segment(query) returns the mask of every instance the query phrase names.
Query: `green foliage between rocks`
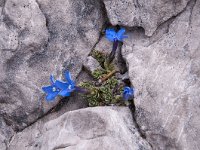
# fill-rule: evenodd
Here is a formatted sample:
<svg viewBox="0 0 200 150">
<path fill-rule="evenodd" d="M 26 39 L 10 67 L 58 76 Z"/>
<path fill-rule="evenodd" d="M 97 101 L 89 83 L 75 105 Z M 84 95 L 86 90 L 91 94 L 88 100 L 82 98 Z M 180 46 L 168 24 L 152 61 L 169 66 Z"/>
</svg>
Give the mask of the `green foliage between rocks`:
<svg viewBox="0 0 200 150">
<path fill-rule="evenodd" d="M 120 83 L 114 75 L 107 80 L 101 84 L 97 84 L 97 82 L 82 82 L 78 85 L 85 88 L 92 92 L 89 92 L 91 93 L 83 96 L 88 100 L 88 102 L 90 107 L 99 106 L 117 105 L 121 105 L 123 104 L 121 100 L 121 94 L 123 89 L 123 85 Z M 92 77 L 96 80 L 98 80 L 104 77 L 110 72 L 115 69 L 114 65 L 111 63 L 112 64 L 107 64 L 106 61 L 106 56 L 104 53 L 97 51 L 93 51 L 91 54 L 101 65 L 103 69 L 99 69 L 95 70 L 92 74 Z"/>
<path fill-rule="evenodd" d="M 106 59 L 106 54 L 102 52 L 95 50 L 94 49 L 91 53 L 91 56 L 97 60 L 100 64 L 103 69 L 104 67 L 104 63 Z"/>
<path fill-rule="evenodd" d="M 119 82 L 115 77 L 112 77 L 106 81 L 102 85 L 98 86 L 95 85 L 95 83 L 87 82 L 82 82 L 78 85 L 87 89 L 92 92 L 90 94 L 84 95 L 87 100 L 88 100 L 89 106 L 93 107 L 94 106 L 98 106 L 115 105 L 120 105 L 121 98 L 121 94 L 122 89 L 120 89 L 121 91 L 117 91 L 119 87 L 120 87 Z"/>
</svg>

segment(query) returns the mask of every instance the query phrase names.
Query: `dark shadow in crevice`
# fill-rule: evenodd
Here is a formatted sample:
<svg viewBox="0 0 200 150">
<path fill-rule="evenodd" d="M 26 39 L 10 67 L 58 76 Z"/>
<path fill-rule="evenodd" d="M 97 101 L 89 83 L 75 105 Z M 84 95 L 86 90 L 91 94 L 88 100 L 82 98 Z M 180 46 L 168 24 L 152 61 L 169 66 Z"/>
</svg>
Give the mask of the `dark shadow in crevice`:
<svg viewBox="0 0 200 150">
<path fill-rule="evenodd" d="M 120 71 L 120 74 L 123 74 L 128 72 L 128 67 L 126 62 L 122 55 L 122 52 L 123 42 L 120 42 L 117 52 L 117 61 L 118 67 Z M 134 96 L 132 100 L 129 100 L 129 104 L 128 106 L 132 114 L 133 121 L 141 137 L 148 142 L 146 138 L 146 135 L 145 134 L 141 129 L 138 123 L 137 124 L 136 113 L 136 107 L 134 103 Z M 125 86 L 133 87 L 134 89 L 134 85 L 132 85 L 130 80 L 131 79 L 127 78 L 126 79 L 122 81 L 124 82 Z M 115 29 L 120 29 L 120 26 L 116 26 Z M 145 30 L 142 28 L 138 27 L 139 30 Z M 128 29 L 126 30 L 133 30 L 130 28 Z M 149 143 L 149 144 L 151 147 L 153 146 Z"/>
</svg>

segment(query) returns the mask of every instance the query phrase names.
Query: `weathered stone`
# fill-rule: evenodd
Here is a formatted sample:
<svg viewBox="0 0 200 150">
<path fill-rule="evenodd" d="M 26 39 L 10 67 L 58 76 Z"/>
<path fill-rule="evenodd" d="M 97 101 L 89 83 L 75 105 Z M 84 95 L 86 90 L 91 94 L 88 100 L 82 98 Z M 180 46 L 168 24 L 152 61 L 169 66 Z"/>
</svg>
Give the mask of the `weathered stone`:
<svg viewBox="0 0 200 150">
<path fill-rule="evenodd" d="M 183 11 L 187 4 L 189 0 L 138 0 L 103 0 L 107 11 L 108 17 L 112 25 L 121 25 L 131 27 L 140 26 L 138 27 L 143 27 L 145 30 L 145 34 L 149 36 L 151 36 L 159 25 L 167 20 L 172 17 L 177 15 L 178 14 L 182 11 Z"/>
<path fill-rule="evenodd" d="M 102 52 L 106 54 L 110 54 L 112 50 L 113 42 L 110 41 L 105 38 L 105 36 L 101 37 L 103 38 L 100 38 L 99 42 L 97 43 L 94 49 L 98 51 Z"/>
<path fill-rule="evenodd" d="M 6 150 L 9 143 L 9 141 L 14 134 L 14 132 L 12 128 L 6 124 L 4 119 L 1 117 L 0 118 L 0 149 L 2 150 Z"/>
<path fill-rule="evenodd" d="M 121 81 L 129 80 L 129 76 L 128 72 L 127 72 L 123 74 L 117 73 L 116 75 L 118 79 L 123 80 Z"/>
<path fill-rule="evenodd" d="M 0 69 L 1 70 L 0 77 L 0 114 L 15 130 L 22 129 L 55 106 L 58 101 L 51 103 L 47 103 L 45 100 L 45 94 L 41 91 L 41 87 L 49 84 L 49 78 L 50 74 L 54 74 L 57 79 L 61 78 L 62 74 L 65 70 L 70 70 L 74 79 L 78 75 L 87 56 L 98 40 L 100 31 L 104 22 L 103 13 L 101 10 L 101 2 L 99 1 L 82 0 L 78 1 L 68 0 L 15 0 L 8 0 L 4 1 L 1 1 L 0 6 Z"/>
<path fill-rule="evenodd" d="M 132 121 L 132 117 L 130 112 L 128 108 L 122 107 L 97 107 L 93 108 L 82 109 L 66 113 L 59 117 L 53 120 L 45 122 L 41 120 L 32 126 L 26 129 L 22 132 L 16 134 L 10 144 L 9 150 L 19 150 L 23 149 L 36 150 L 53 150 L 58 149 L 73 150 L 104 150 L 132 150 L 130 149 L 139 150 L 141 149 L 146 150 L 150 150 L 151 148 L 149 144 L 145 140 L 141 138 L 137 130 Z"/>
<path fill-rule="evenodd" d="M 91 56 L 88 56 L 86 62 L 83 64 L 86 70 L 87 70 L 91 73 L 92 73 L 96 70 L 98 69 L 102 69 L 102 68 L 99 62 Z"/>
<path fill-rule="evenodd" d="M 145 36 L 143 31 L 137 28 L 129 33 L 129 38 L 124 42 L 123 49 L 123 55 L 127 62 L 129 70 L 129 75 L 132 83 L 136 90 L 135 100 L 137 121 L 140 127 L 146 134 L 147 139 L 155 149 L 164 149 L 162 150 L 170 149 L 195 150 L 200 148 L 200 91 L 200 8 L 200 0 L 192 0 L 185 11 L 175 18 L 167 22 L 161 26 L 151 38 Z"/>
<path fill-rule="evenodd" d="M 18 43 L 20 44 L 19 47 L 22 48 L 28 48 L 24 46 L 33 46 L 38 47 L 42 44 L 46 44 L 48 37 L 48 31 L 46 27 L 46 23 L 45 18 L 35 0 L 7 0 L 4 7 L 4 12 L 5 18 L 4 22 L 7 23 L 7 27 L 14 26 L 17 28 L 19 34 L 20 34 L 18 38 L 19 38 Z M 15 49 L 17 48 L 12 48 Z"/>
</svg>

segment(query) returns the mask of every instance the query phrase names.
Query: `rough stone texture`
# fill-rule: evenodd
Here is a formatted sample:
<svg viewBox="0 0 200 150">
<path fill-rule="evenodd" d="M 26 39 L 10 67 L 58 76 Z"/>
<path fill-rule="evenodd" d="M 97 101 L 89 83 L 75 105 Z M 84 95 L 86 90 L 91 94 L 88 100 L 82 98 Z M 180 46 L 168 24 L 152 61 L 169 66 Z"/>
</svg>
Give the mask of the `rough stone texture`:
<svg viewBox="0 0 200 150">
<path fill-rule="evenodd" d="M 0 119 L 0 149 L 4 150 L 39 149 L 102 149 L 126 150 L 139 149 L 151 149 L 148 143 L 140 136 L 132 119 L 130 111 L 126 108 L 113 108 L 109 107 L 99 108 L 89 108 L 75 111 L 71 110 L 87 107 L 87 102 L 76 96 L 64 99 L 59 104 L 50 114 L 11 138 L 15 134 L 15 130 L 22 129 L 55 106 L 58 101 L 47 104 L 44 99 L 44 95 L 41 91 L 41 86 L 48 84 L 48 78 L 51 73 L 60 79 L 67 68 L 71 71 L 74 78 L 78 75 L 85 60 L 91 49 L 94 49 L 110 53 L 113 44 L 103 37 L 94 48 L 99 36 L 99 32 L 104 22 L 103 13 L 101 6 L 101 1 L 79 0 L 0 0 Z M 135 114 L 138 125 L 154 149 L 163 150 L 169 149 L 194 150 L 200 149 L 200 52 L 200 0 L 147 0 L 133 0 L 103 0 L 107 11 L 108 17 L 113 25 L 117 24 L 136 28 L 129 28 L 129 38 L 125 40 L 123 47 L 123 56 L 126 60 L 129 70 L 129 76 L 136 89 L 135 102 L 136 110 Z M 118 49 L 120 53 L 122 43 Z"/>
<path fill-rule="evenodd" d="M 9 142 L 9 139 L 13 136 L 14 132 L 12 128 L 7 125 L 2 117 L 0 117 L 0 149 L 2 150 L 6 150 L 7 147 Z"/>
<path fill-rule="evenodd" d="M 188 5 L 186 10 L 175 18 L 171 19 L 161 26 L 160 26 L 153 37 L 146 37 L 143 30 L 137 28 L 129 32 L 129 38 L 125 42 L 123 48 L 123 55 L 127 62 L 129 70 L 129 74 L 132 83 L 136 89 L 135 103 L 136 107 L 136 115 L 137 121 L 140 127 L 146 134 L 148 141 L 153 145 L 154 149 L 170 150 L 174 149 L 189 150 L 195 150 L 200 149 L 200 70 L 200 8 L 200 0 L 192 0 Z"/>
<path fill-rule="evenodd" d="M 189 0 L 103 0 L 107 11 L 108 17 L 112 25 L 121 25 L 131 27 L 139 26 L 144 28 L 145 30 L 145 34 L 149 36 L 151 36 L 159 25 L 167 20 L 172 17 L 175 16 L 183 10 L 186 6 L 188 1 L 191 1 Z"/>
<path fill-rule="evenodd" d="M 100 1 L 82 0 L 37 0 L 0 0 L 0 71 L 0 116 L 4 118 L 7 125 L 16 130 L 22 129 L 45 113 L 51 108 L 56 105 L 57 101 L 53 103 L 46 103 L 44 93 L 41 91 L 41 87 L 49 84 L 49 78 L 50 74 L 54 74 L 57 78 L 61 78 L 63 72 L 67 69 L 71 71 L 74 78 L 77 76 L 81 69 L 82 64 L 91 50 L 98 40 L 100 31 L 104 22 L 103 14 L 101 11 L 101 5 Z"/>
<path fill-rule="evenodd" d="M 101 37 L 99 41 L 96 45 L 94 49 L 98 51 L 102 52 L 108 55 L 109 54 L 111 54 L 109 53 L 113 50 L 112 49 L 113 42 L 109 41 L 105 38 L 105 36 L 104 36 L 102 37 Z"/>
<path fill-rule="evenodd" d="M 58 149 L 71 150 L 131 150 L 150 150 L 151 148 L 147 142 L 141 138 L 139 134 L 132 121 L 131 113 L 128 108 L 122 107 L 98 107 L 92 108 L 82 109 L 66 113 L 59 117 L 53 120 L 45 122 L 41 120 L 32 126 L 17 134 L 14 137 L 10 144 L 9 150 L 20 150 L 24 149 L 33 150 L 54 150 Z"/>
<path fill-rule="evenodd" d="M 92 73 L 96 70 L 98 69 L 102 69 L 102 68 L 97 60 L 91 56 L 88 56 L 86 62 L 83 64 L 86 70 L 87 70 L 91 73 Z"/>
</svg>

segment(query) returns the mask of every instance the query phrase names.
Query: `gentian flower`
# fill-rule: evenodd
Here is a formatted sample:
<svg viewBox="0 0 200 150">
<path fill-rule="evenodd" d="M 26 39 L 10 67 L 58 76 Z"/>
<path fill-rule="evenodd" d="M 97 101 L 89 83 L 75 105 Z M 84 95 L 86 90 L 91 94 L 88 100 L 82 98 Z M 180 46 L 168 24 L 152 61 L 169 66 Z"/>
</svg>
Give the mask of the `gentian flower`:
<svg viewBox="0 0 200 150">
<path fill-rule="evenodd" d="M 129 36 L 125 35 L 124 36 L 125 30 L 126 29 L 122 28 L 117 32 L 113 29 L 106 29 L 106 38 L 110 41 L 112 42 L 117 41 L 121 41 L 122 42 L 124 38 L 127 38 Z"/>
<path fill-rule="evenodd" d="M 59 95 L 64 96 L 62 97 L 69 96 L 70 96 L 70 93 L 74 91 L 76 88 L 75 83 L 71 78 L 70 72 L 68 71 L 66 71 L 65 74 L 65 78 L 67 82 L 63 82 L 63 81 L 56 80 L 55 85 L 57 87 L 60 89 Z"/>
<path fill-rule="evenodd" d="M 74 81 L 72 79 L 69 71 L 67 71 L 66 70 L 65 75 L 66 82 L 58 80 L 55 81 L 53 75 L 50 76 L 51 85 L 49 86 L 42 87 L 42 89 L 46 94 L 47 92 L 46 100 L 49 101 L 53 101 L 57 95 L 64 96 L 62 97 L 70 96 L 71 92 L 75 91 L 83 93 L 88 94 L 91 92 L 87 90 L 77 86 L 76 85 Z"/>
<path fill-rule="evenodd" d="M 64 97 L 66 96 L 70 96 L 70 93 L 74 91 L 76 88 L 75 83 L 71 78 L 70 72 L 68 71 L 66 71 L 65 74 L 65 78 L 67 81 L 67 82 L 56 80 L 56 82 L 52 74 L 50 77 L 50 79 L 51 85 L 49 86 L 42 87 L 42 89 L 46 94 L 47 92 L 46 100 L 49 101 L 53 101 L 57 95 L 60 95 Z"/>
<path fill-rule="evenodd" d="M 116 51 L 118 46 L 119 41 L 120 41 L 122 42 L 124 38 L 127 38 L 127 35 L 124 35 L 125 31 L 124 27 L 123 29 L 122 27 L 120 30 L 116 32 L 114 29 L 106 29 L 106 37 L 109 41 L 113 42 L 113 45 L 112 50 L 108 58 L 108 63 L 111 63 L 113 60 L 115 56 Z"/>
<path fill-rule="evenodd" d="M 130 87 L 126 86 L 125 88 L 124 86 L 123 95 L 123 99 L 126 101 L 131 99 L 132 97 L 133 99 L 134 93 L 134 89 Z"/>
<path fill-rule="evenodd" d="M 50 78 L 51 85 L 49 86 L 42 87 L 42 89 L 46 94 L 47 92 L 46 100 L 49 101 L 53 101 L 60 91 L 60 89 L 55 85 L 55 81 L 53 75 L 51 75 Z"/>
</svg>

